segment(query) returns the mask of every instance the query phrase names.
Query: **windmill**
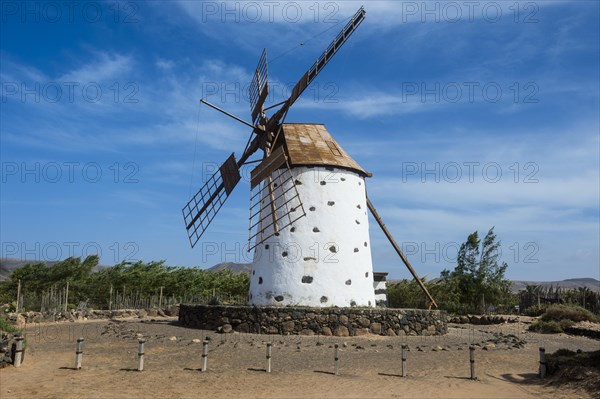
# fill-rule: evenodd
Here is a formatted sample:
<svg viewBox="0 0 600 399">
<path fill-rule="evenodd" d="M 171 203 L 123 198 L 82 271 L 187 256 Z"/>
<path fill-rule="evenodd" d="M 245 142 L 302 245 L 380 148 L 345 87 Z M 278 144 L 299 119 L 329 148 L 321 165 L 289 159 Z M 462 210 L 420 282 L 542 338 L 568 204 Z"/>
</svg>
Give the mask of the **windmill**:
<svg viewBox="0 0 600 399">
<path fill-rule="evenodd" d="M 197 243 L 241 179 L 240 168 L 255 161 L 248 160 L 258 151 L 263 151 L 263 157 L 251 172 L 249 250 L 254 249 L 249 298 L 250 304 L 283 306 L 290 305 L 313 306 L 375 306 L 367 208 L 371 212 L 400 256 L 429 298 L 431 305 L 437 306 L 385 226 L 366 194 L 365 178 L 371 176 L 339 146 L 322 124 L 284 123 L 289 109 L 353 33 L 365 18 L 365 10 L 361 7 L 347 23 L 322 54 L 297 82 L 287 100 L 265 107 L 269 91 L 267 52 L 263 50 L 249 88 L 251 122 L 247 122 L 202 99 L 201 102 L 250 127 L 252 131 L 241 157 L 237 160 L 233 152 L 182 209 L 184 220 L 191 246 Z"/>
</svg>

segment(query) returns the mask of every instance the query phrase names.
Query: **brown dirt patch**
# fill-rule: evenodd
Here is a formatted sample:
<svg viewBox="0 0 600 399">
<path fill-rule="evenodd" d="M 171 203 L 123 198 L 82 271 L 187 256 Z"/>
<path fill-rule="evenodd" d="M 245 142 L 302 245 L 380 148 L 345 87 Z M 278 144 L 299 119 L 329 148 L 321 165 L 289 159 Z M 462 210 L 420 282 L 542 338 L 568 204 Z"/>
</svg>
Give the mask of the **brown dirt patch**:
<svg viewBox="0 0 600 399">
<path fill-rule="evenodd" d="M 20 368 L 6 368 L 0 371 L 0 397 L 80 398 L 181 397 L 322 398 L 397 397 L 420 398 L 554 398 L 593 397 L 582 386 L 554 386 L 551 382 L 537 380 L 538 346 L 545 346 L 548 354 L 560 348 L 589 351 L 597 349 L 598 340 L 561 334 L 550 336 L 525 332 L 522 324 L 490 326 L 451 326 L 449 334 L 442 337 L 389 337 L 371 336 L 344 338 L 311 336 L 276 336 L 249 334 L 220 334 L 181 327 L 170 321 L 131 320 L 28 325 L 27 332 L 29 346 L 25 364 Z M 73 371 L 76 339 L 81 336 L 85 337 L 83 370 Z M 146 337 L 145 372 L 136 372 L 138 336 Z M 476 356 L 477 381 L 469 380 L 469 347 L 472 343 L 477 345 Z M 210 337 L 207 373 L 199 372 L 202 340 Z M 404 342 L 409 345 L 407 378 L 398 377 L 400 370 L 401 346 Z M 264 373 L 266 342 L 273 342 L 273 373 Z M 337 342 L 340 346 L 341 376 L 333 376 L 333 346 Z"/>
</svg>

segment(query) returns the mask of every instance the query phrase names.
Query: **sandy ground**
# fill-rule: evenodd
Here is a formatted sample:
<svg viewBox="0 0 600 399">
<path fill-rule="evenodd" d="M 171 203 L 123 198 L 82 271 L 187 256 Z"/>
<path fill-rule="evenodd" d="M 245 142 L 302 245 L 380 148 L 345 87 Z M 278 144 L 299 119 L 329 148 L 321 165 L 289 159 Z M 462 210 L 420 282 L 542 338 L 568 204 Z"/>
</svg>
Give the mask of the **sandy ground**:
<svg viewBox="0 0 600 399">
<path fill-rule="evenodd" d="M 572 386 L 559 386 L 537 379 L 539 346 L 544 346 L 548 354 L 560 348 L 588 351 L 600 349 L 600 341 L 583 337 L 526 333 L 524 324 L 509 324 L 498 326 L 455 326 L 443 337 L 390 337 L 371 336 L 346 338 L 309 336 L 277 336 L 246 334 L 220 334 L 177 326 L 174 319 L 157 321 L 132 319 L 120 321 L 98 321 L 28 325 L 27 330 L 28 346 L 24 363 L 21 368 L 10 367 L 0 370 L 0 398 L 130 398 L 134 397 L 163 398 L 238 398 L 581 398 L 591 398 L 590 393 Z M 137 341 L 140 334 L 146 338 L 145 371 L 137 372 Z M 84 336 L 83 368 L 77 372 L 74 368 L 76 338 Z M 208 372 L 199 372 L 202 339 L 209 338 Z M 469 344 L 478 344 L 475 354 L 477 381 L 469 380 Z M 401 346 L 404 342 L 409 345 L 407 378 L 400 377 L 401 363 Z M 265 373 L 266 344 L 270 340 L 273 345 L 272 374 Z M 333 375 L 334 343 L 340 344 L 340 376 Z"/>
</svg>

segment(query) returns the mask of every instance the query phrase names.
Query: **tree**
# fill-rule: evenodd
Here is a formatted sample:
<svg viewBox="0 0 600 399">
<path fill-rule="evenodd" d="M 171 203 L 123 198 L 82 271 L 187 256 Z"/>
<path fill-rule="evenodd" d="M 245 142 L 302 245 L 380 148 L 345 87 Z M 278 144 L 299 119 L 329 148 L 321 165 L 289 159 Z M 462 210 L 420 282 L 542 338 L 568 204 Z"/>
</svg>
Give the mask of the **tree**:
<svg viewBox="0 0 600 399">
<path fill-rule="evenodd" d="M 388 306 L 391 308 L 427 308 L 428 302 L 422 292 L 421 288 L 415 279 L 408 280 L 404 279 L 387 286 L 387 296 Z M 431 285 L 427 282 L 425 276 L 420 280 L 427 286 L 428 290 L 431 290 Z"/>
<path fill-rule="evenodd" d="M 477 230 L 468 236 L 467 241 L 461 245 L 458 254 L 456 268 L 451 272 L 445 269 L 441 274 L 442 280 L 450 287 L 454 288 L 461 304 L 466 306 L 468 310 L 485 311 L 486 304 L 492 304 L 497 305 L 506 299 L 510 292 L 510 281 L 505 278 L 505 273 L 508 266 L 506 262 L 499 264 L 501 242 L 497 240 L 492 226 L 481 243 Z"/>
</svg>

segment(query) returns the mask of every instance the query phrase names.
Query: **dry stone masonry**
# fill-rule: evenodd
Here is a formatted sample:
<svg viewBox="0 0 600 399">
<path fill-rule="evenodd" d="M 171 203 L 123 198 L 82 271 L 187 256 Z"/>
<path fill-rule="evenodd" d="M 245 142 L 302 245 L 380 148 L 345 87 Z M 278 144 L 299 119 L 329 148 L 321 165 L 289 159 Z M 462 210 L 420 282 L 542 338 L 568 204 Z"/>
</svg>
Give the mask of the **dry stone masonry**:
<svg viewBox="0 0 600 399">
<path fill-rule="evenodd" d="M 416 335 L 441 335 L 447 333 L 447 312 L 436 310 L 365 308 L 314 308 L 280 307 L 222 306 L 198 305 L 181 305 L 179 312 L 179 322 L 185 326 L 218 331 L 224 333 L 232 332 L 278 334 L 340 336 L 357 336 L 370 334 L 393 336 Z"/>
<path fill-rule="evenodd" d="M 14 361 L 16 344 L 15 335 L 7 332 L 0 332 L 0 368 L 3 368 L 7 366 L 12 365 Z"/>
<path fill-rule="evenodd" d="M 170 305 L 162 309 L 132 309 L 110 310 L 102 310 L 88 309 L 80 311 L 72 310 L 65 312 L 36 312 L 32 311 L 20 313 L 8 313 L 5 317 L 20 329 L 31 323 L 52 322 L 73 322 L 98 319 L 110 319 L 156 317 L 174 317 L 178 315 L 179 309 L 179 305 Z"/>
</svg>

